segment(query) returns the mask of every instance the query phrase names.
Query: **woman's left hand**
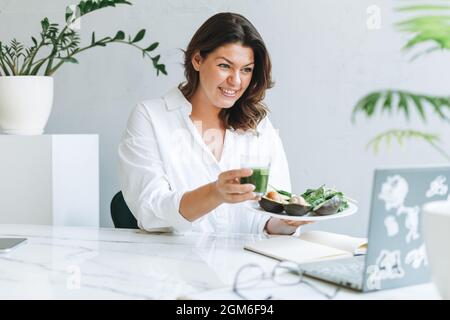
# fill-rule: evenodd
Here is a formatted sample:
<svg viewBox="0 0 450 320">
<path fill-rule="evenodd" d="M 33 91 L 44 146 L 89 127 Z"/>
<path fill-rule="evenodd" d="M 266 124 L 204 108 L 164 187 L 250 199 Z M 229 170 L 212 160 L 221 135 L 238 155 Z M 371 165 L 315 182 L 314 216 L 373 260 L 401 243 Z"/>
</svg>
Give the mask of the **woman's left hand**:
<svg viewBox="0 0 450 320">
<path fill-rule="evenodd" d="M 304 221 L 288 220 L 280 219 L 282 222 L 290 226 L 296 227 L 296 228 L 302 225 L 310 224 L 314 222 L 312 221 Z"/>
<path fill-rule="evenodd" d="M 275 218 L 271 217 L 268 221 L 266 225 L 266 230 L 268 234 L 277 235 L 290 235 L 294 233 L 297 229 L 300 226 L 312 223 L 314 222 L 309 221 L 303 221 L 287 220 Z"/>
</svg>

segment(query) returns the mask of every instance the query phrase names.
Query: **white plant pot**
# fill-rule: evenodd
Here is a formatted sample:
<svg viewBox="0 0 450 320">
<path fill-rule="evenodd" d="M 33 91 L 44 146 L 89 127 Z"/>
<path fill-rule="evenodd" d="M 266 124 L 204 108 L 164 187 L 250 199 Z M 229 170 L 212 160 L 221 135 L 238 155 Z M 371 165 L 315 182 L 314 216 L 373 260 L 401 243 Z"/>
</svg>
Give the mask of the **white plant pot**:
<svg viewBox="0 0 450 320">
<path fill-rule="evenodd" d="M 53 102 L 53 78 L 45 76 L 0 76 L 0 131 L 5 134 L 26 135 L 39 135 L 43 133 L 51 111 Z"/>
<path fill-rule="evenodd" d="M 438 201 L 428 203 L 423 206 L 423 229 L 428 259 L 431 270 L 433 280 L 439 291 L 442 298 L 447 300 L 450 299 L 450 213 L 450 201 Z"/>
</svg>

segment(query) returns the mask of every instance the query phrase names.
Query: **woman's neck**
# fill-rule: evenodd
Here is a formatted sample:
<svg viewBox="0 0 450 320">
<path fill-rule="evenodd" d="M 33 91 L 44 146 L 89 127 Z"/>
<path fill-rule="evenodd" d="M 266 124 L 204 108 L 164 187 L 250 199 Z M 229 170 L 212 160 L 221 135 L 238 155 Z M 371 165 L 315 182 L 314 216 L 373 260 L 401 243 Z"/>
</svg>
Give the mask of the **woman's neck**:
<svg viewBox="0 0 450 320">
<path fill-rule="evenodd" d="M 192 106 L 191 119 L 197 121 L 201 121 L 209 126 L 224 127 L 223 122 L 219 116 L 221 109 L 213 105 L 202 91 L 201 89 L 198 89 L 190 99 L 189 99 Z"/>
</svg>

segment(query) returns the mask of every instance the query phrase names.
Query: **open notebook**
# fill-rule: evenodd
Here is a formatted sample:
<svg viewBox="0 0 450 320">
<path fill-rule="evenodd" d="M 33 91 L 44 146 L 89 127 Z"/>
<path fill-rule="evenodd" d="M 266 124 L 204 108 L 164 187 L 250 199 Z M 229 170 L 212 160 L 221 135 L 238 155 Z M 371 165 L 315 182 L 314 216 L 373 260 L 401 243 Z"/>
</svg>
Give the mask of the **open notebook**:
<svg viewBox="0 0 450 320">
<path fill-rule="evenodd" d="M 367 238 L 357 238 L 339 234 L 320 231 L 311 231 L 303 233 L 299 236 L 276 236 L 256 242 L 247 244 L 243 248 L 278 260 L 290 260 L 299 263 L 305 263 L 320 260 L 341 258 L 364 254 L 367 248 Z"/>
</svg>

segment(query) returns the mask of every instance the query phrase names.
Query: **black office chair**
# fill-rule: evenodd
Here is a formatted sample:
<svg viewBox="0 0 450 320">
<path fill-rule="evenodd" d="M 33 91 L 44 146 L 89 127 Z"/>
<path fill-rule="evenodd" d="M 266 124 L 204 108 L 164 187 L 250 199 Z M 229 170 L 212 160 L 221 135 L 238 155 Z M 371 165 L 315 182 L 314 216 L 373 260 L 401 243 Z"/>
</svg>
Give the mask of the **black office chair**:
<svg viewBox="0 0 450 320">
<path fill-rule="evenodd" d="M 113 198 L 111 202 L 110 209 L 111 215 L 115 228 L 119 228 L 138 229 L 137 221 L 128 207 L 124 199 L 123 195 L 120 190 Z"/>
</svg>

